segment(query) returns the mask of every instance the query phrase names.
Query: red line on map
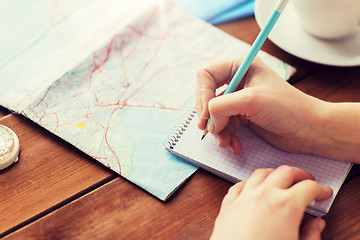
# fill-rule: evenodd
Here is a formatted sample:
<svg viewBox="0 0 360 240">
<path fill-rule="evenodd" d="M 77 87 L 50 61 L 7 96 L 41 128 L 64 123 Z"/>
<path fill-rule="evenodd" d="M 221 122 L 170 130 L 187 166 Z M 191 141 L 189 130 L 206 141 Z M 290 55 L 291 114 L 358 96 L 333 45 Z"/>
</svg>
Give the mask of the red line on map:
<svg viewBox="0 0 360 240">
<path fill-rule="evenodd" d="M 83 99 L 94 94 L 93 104 L 91 107 L 111 107 L 112 111 L 107 123 L 100 123 L 95 121 L 96 118 L 90 115 L 94 114 L 90 111 L 90 104 L 86 111 L 82 109 L 81 111 L 85 111 L 84 117 L 101 128 L 104 138 L 103 142 L 117 161 L 119 165 L 121 175 L 121 166 L 119 157 L 109 141 L 109 128 L 112 117 L 116 111 L 126 108 L 141 108 L 162 109 L 174 111 L 184 111 L 184 109 L 171 107 L 165 105 L 157 100 L 140 104 L 136 104 L 134 98 L 141 93 L 147 85 L 152 84 L 160 75 L 172 70 L 200 61 L 205 59 L 194 59 L 193 61 L 170 66 L 165 64 L 163 68 L 155 72 L 144 81 L 143 79 L 144 73 L 154 64 L 168 37 L 166 30 L 159 36 L 153 36 L 147 33 L 148 25 L 142 29 L 129 25 L 126 26 L 127 31 L 122 35 L 117 34 L 113 36 L 109 43 L 102 49 L 92 54 L 92 69 L 88 72 L 88 76 L 84 83 L 85 89 L 81 92 L 65 95 L 67 99 L 63 99 L 50 106 L 45 105 L 54 101 L 45 102 L 45 100 L 55 83 L 50 86 L 34 108 L 40 105 L 46 110 L 38 111 L 45 114 L 39 118 L 39 124 L 45 126 L 50 126 L 45 122 L 52 123 L 57 123 L 53 132 L 57 131 L 59 127 L 67 124 L 59 125 L 59 119 L 56 113 L 49 113 L 51 108 L 55 107 L 61 103 L 66 103 L 60 111 L 66 111 L 72 107 L 72 103 L 76 98 Z M 115 59 L 116 66 L 121 72 L 121 83 L 119 80 L 119 89 L 122 87 L 120 94 L 115 98 L 106 102 L 106 96 L 103 91 L 107 90 L 108 85 L 106 81 L 99 82 L 104 89 L 93 89 L 93 92 L 89 91 L 92 87 L 93 79 L 97 71 L 102 72 L 106 63 L 112 64 L 112 54 L 118 54 L 118 59 Z M 131 82 L 129 79 L 129 71 L 126 64 L 129 59 L 133 59 L 134 54 L 138 54 L 143 45 L 142 45 L 144 37 L 155 40 L 150 53 L 146 57 L 148 58 L 144 65 L 140 65 L 138 71 L 131 75 Z M 131 49 L 124 49 L 127 40 L 132 42 Z M 92 156 L 93 158 L 107 162 L 108 158 Z M 31 109 L 35 117 L 37 112 L 33 109 Z M 126 38 L 130 35 L 130 41 Z M 73 106 L 75 110 L 79 106 Z M 59 109 L 53 110 L 59 112 Z M 54 119 L 51 118 L 53 114 Z M 108 167 L 110 168 L 109 162 Z"/>
</svg>

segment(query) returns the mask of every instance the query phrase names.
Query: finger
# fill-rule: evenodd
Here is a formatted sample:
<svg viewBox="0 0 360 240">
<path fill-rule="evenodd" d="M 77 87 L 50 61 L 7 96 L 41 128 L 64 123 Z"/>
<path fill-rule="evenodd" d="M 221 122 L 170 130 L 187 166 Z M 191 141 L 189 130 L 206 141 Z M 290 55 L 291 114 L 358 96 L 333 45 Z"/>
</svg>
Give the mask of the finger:
<svg viewBox="0 0 360 240">
<path fill-rule="evenodd" d="M 199 120 L 207 119 L 209 118 L 208 107 L 208 103 L 211 99 L 215 97 L 216 84 L 215 81 L 216 81 L 213 77 L 207 70 L 203 69 L 199 70 L 199 71 L 197 75 L 196 86 L 196 108 Z"/>
<path fill-rule="evenodd" d="M 207 121 L 206 116 L 203 116 L 203 109 L 200 99 L 196 99 L 196 110 L 198 118 L 198 127 L 199 129 L 204 130 L 206 126 Z"/>
<path fill-rule="evenodd" d="M 197 76 L 197 84 L 199 84 L 199 86 L 208 86 L 208 81 L 209 79 L 214 80 L 211 82 L 215 83 L 215 89 L 225 84 L 229 83 L 240 65 L 243 59 L 243 55 L 237 56 L 239 55 L 235 55 L 233 56 L 225 59 L 221 59 L 213 62 L 198 71 Z"/>
<path fill-rule="evenodd" d="M 224 61 L 216 62 L 212 63 L 206 67 L 202 68 L 197 72 L 196 85 L 196 108 L 201 115 L 207 108 L 207 104 L 209 100 L 215 97 L 215 93 L 217 88 L 221 86 L 228 81 L 229 76 L 231 76 L 231 67 L 227 65 L 230 65 L 230 61 Z"/>
<path fill-rule="evenodd" d="M 304 209 L 314 200 L 324 200 L 328 199 L 332 196 L 333 192 L 331 188 L 320 184 L 312 180 L 305 180 L 297 183 L 288 190 L 288 193 L 293 196 L 289 198 L 291 198 L 296 199 L 296 202 L 299 208 L 304 208 Z"/>
<path fill-rule="evenodd" d="M 243 54 L 239 56 L 237 55 L 227 59 L 214 62 L 203 68 L 198 71 L 196 81 L 196 108 L 199 115 L 198 116 L 202 115 L 206 118 L 208 118 L 208 114 L 207 107 L 209 100 L 215 97 L 215 90 L 224 84 L 229 83 L 243 60 L 246 54 Z M 251 67 L 248 71 L 240 85 L 239 88 L 243 88 L 244 84 L 248 79 L 253 80 L 257 73 L 266 71 L 270 71 L 266 64 L 264 64 L 257 56 L 253 62 Z"/>
<path fill-rule="evenodd" d="M 319 218 L 314 218 L 304 225 L 301 231 L 300 236 L 300 240 L 321 240 L 321 233 L 324 229 L 326 225 L 325 221 L 323 219 Z"/>
<path fill-rule="evenodd" d="M 211 123 L 213 126 L 213 132 L 216 133 L 222 131 L 228 123 L 230 117 L 239 115 L 243 116 L 247 118 L 252 118 L 256 112 L 259 112 L 260 110 L 257 103 L 258 99 L 257 100 L 252 89 L 247 88 L 236 92 L 216 97 L 210 100 L 208 106 L 210 114 Z"/>
<path fill-rule="evenodd" d="M 241 154 L 242 149 L 242 145 L 240 141 L 237 137 L 237 131 L 240 127 L 241 125 L 241 121 L 238 115 L 236 116 L 231 117 L 229 123 L 226 128 L 230 133 L 231 135 L 231 141 L 230 145 L 232 150 L 233 155 L 238 156 Z"/>
<path fill-rule="evenodd" d="M 267 178 L 266 184 L 273 186 L 276 186 L 280 188 L 285 189 L 290 187 L 294 184 L 300 181 L 306 180 L 307 179 L 314 180 L 315 178 L 310 174 L 303 170 L 299 168 L 284 165 L 279 167 Z"/>
<path fill-rule="evenodd" d="M 226 148 L 230 146 L 232 151 L 232 154 L 236 156 L 239 156 L 241 153 L 242 149 L 242 145 L 241 143 L 236 136 L 225 129 L 223 131 L 218 134 L 216 134 L 213 136 L 217 139 L 218 145 L 222 148 Z"/>
<path fill-rule="evenodd" d="M 197 124 L 199 129 L 202 130 L 204 130 L 206 127 L 208 123 L 208 119 L 207 118 L 202 116 L 202 115 L 197 112 L 198 118 L 198 124 Z"/>
<path fill-rule="evenodd" d="M 240 117 L 238 116 L 240 115 L 236 115 L 232 117 L 231 116 L 230 121 L 231 123 L 236 130 L 240 128 L 242 124 L 242 121 Z"/>
<path fill-rule="evenodd" d="M 241 193 L 246 182 L 247 181 L 242 181 L 235 184 L 231 187 L 229 188 L 228 192 L 224 198 L 224 201 L 232 201 L 236 199 L 240 194 Z"/>
<path fill-rule="evenodd" d="M 227 125 L 226 126 L 226 130 L 233 134 L 235 134 L 237 129 L 234 124 L 233 121 L 234 117 L 232 117 L 234 116 L 230 117 Z"/>
<path fill-rule="evenodd" d="M 250 176 L 247 180 L 247 184 L 244 187 L 244 192 L 246 189 L 248 190 L 252 189 L 263 183 L 266 178 L 275 170 L 273 169 L 267 168 L 269 169 L 256 169 Z"/>
<path fill-rule="evenodd" d="M 242 145 L 241 143 L 235 135 L 231 135 L 231 141 L 230 145 L 232 150 L 232 152 L 234 156 L 239 156 L 241 154 L 242 150 Z"/>
<path fill-rule="evenodd" d="M 207 105 L 208 105 L 209 100 L 215 97 L 215 92 L 217 88 L 229 82 L 240 64 L 241 59 L 237 56 L 238 57 L 229 58 L 225 60 L 214 62 L 203 68 L 198 71 L 196 81 L 196 108 L 200 120 L 201 117 L 205 118 L 209 118 Z"/>
<path fill-rule="evenodd" d="M 216 138 L 218 142 L 218 145 L 222 148 L 226 148 L 230 146 L 231 142 L 231 135 L 225 128 L 224 130 L 219 133 L 220 134 L 215 135 Z"/>
</svg>

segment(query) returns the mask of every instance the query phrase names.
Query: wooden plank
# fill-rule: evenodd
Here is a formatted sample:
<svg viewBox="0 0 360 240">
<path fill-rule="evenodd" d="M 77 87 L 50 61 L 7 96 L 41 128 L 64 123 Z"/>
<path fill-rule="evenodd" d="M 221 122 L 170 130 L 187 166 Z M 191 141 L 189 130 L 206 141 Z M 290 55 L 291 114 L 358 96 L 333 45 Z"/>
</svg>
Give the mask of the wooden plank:
<svg viewBox="0 0 360 240">
<path fill-rule="evenodd" d="M 345 184 L 340 190 L 339 194 L 335 200 L 333 205 L 329 212 L 323 219 L 327 222 L 327 226 L 323 234 L 323 239 L 359 239 L 360 233 L 359 223 L 360 221 L 360 196 L 359 192 L 360 180 L 359 176 Z"/>
<path fill-rule="evenodd" d="M 96 238 L 109 239 L 208 239 L 213 228 L 214 220 L 218 213 L 221 202 L 229 187 L 230 183 L 200 169 L 175 195 L 165 203 L 150 196 L 139 188 L 123 179 L 118 178 L 98 189 L 31 224 L 9 235 L 4 239 L 92 239 Z"/>
<path fill-rule="evenodd" d="M 77 200 L 72 202 L 35 222 L 9 235 L 4 239 L 92 239 L 100 236 L 107 239 L 208 239 L 211 233 L 215 219 L 218 213 L 221 202 L 231 184 L 203 171 L 199 170 L 182 189 L 175 194 L 168 202 L 164 203 L 150 196 L 139 188 L 123 179 L 118 178 Z M 360 220 L 359 208 L 360 194 L 353 194 L 357 192 L 360 181 L 360 177 L 356 177 L 343 186 L 330 211 L 325 217 L 327 225 L 323 233 L 323 239 L 355 239 L 354 236 L 359 236 L 360 230 L 357 225 Z M 307 215 L 306 220 L 312 218 Z"/>
<path fill-rule="evenodd" d="M 360 102 L 360 67 L 350 67 L 346 68 L 334 67 L 327 67 L 304 79 L 300 82 L 294 85 L 299 89 L 311 95 L 324 100 L 334 102 Z"/>
<path fill-rule="evenodd" d="M 9 115 L 0 119 L 0 124 L 6 125 L 15 131 L 19 138 L 20 142 L 20 157 L 19 162 L 0 172 L 0 236 L 9 232 L 45 211 L 55 207 L 59 204 L 75 195 L 85 191 L 104 181 L 112 179 L 115 175 L 109 170 L 101 166 L 97 162 L 74 148 L 62 140 L 56 137 L 29 120 L 21 116 L 15 115 Z"/>
</svg>

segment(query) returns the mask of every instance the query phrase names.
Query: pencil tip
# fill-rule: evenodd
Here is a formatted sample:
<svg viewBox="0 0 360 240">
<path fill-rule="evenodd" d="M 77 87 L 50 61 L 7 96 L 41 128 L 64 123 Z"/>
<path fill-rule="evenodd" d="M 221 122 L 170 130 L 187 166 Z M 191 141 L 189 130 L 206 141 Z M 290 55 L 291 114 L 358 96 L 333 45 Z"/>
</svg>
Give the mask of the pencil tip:
<svg viewBox="0 0 360 240">
<path fill-rule="evenodd" d="M 201 140 L 203 140 L 205 136 L 206 135 L 202 135 Z"/>
</svg>

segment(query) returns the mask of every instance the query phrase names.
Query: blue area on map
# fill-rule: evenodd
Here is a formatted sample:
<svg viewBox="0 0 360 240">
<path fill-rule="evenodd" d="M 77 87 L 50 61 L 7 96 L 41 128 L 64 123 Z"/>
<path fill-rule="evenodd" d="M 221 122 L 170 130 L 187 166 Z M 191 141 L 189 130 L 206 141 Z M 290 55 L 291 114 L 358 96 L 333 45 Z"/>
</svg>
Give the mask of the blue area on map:
<svg viewBox="0 0 360 240">
<path fill-rule="evenodd" d="M 171 192 L 179 186 L 184 180 L 184 176 L 190 176 L 197 168 L 189 163 L 174 156 L 166 151 L 163 143 L 171 134 L 184 118 L 186 111 L 178 111 L 162 109 L 144 108 L 130 108 L 123 111 L 119 112 L 119 117 L 121 117 L 128 135 L 132 138 L 136 147 L 132 159 L 132 168 L 131 181 L 163 200 L 167 198 Z"/>
</svg>

